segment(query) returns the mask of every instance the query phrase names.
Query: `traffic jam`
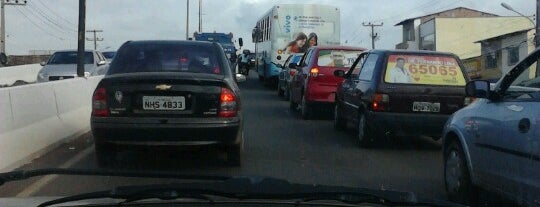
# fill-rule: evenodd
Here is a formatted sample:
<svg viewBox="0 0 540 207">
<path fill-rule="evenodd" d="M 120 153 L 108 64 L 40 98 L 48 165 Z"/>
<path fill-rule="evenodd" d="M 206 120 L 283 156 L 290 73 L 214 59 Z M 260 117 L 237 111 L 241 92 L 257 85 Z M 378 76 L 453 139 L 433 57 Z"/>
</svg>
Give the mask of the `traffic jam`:
<svg viewBox="0 0 540 207">
<path fill-rule="evenodd" d="M 252 37 L 237 37 L 239 32 L 219 31 L 187 33 L 185 40 L 142 39 L 122 41 L 117 50 L 70 49 L 53 51 L 37 73 L 35 84 L 44 84 L 44 89 L 68 91 L 69 87 L 54 84 L 75 83 L 81 78 L 95 81 L 95 85 L 78 87 L 91 88 L 87 132 L 56 145 L 58 151 L 52 150 L 44 155 L 32 154 L 33 158 L 15 171 L 0 173 L 0 185 L 39 176 L 47 177 L 27 185 L 44 195 L 57 193 L 74 176 L 82 176 L 80 189 L 64 194 L 30 200 L 31 206 L 56 206 L 84 201 L 80 206 L 167 206 L 171 205 L 324 206 L 540 206 L 540 56 L 534 27 L 530 27 L 529 20 L 519 20 L 524 26 L 510 28 L 519 17 L 497 15 L 463 7 L 458 7 L 404 20 L 395 25 L 403 28 L 403 41 L 391 49 L 374 48 L 379 35 L 373 31 L 382 24 L 361 23 L 370 30 L 371 44 L 346 40 L 342 31 L 346 27 L 344 9 L 334 5 L 312 4 L 277 4 L 273 3 L 265 11 L 250 19 L 250 31 L 242 31 Z M 162 159 L 172 166 L 172 172 L 163 172 L 146 166 L 124 171 L 121 166 L 143 163 L 147 158 L 172 149 L 173 155 Z M 394 190 L 418 184 L 414 190 L 439 191 L 445 199 L 429 198 L 410 192 Z M 0 206 L 20 206 L 18 198 L 32 194 L 16 185 L 16 200 L 0 200 Z M 213 155 L 224 164 L 218 167 L 193 159 L 198 151 L 204 157 Z M 186 183 L 168 182 L 141 184 L 133 180 L 146 178 L 191 181 Z M 58 168 L 44 168 L 37 160 L 57 162 L 59 158 L 70 159 Z M 54 102 L 62 128 L 72 124 L 59 113 L 66 104 Z M 418 142 L 433 147 L 426 149 L 392 147 L 397 144 L 411 146 Z M 261 172 L 280 173 L 282 179 L 263 176 Z M 92 192 L 87 190 L 111 185 L 115 188 Z M 375 180 L 371 189 L 357 184 Z M 180 163 L 187 160 L 203 166 L 185 166 Z M 333 184 L 310 183 L 309 178 Z M 472 48 L 479 54 L 470 56 L 471 52 L 462 48 Z M 480 25 L 491 28 L 471 31 Z M 119 185 L 125 177 L 129 186 Z M 397 179 L 403 180 L 401 184 L 391 185 Z M 132 154 L 149 153 L 141 158 Z M 96 181 L 85 177 L 103 177 Z M 503 2 L 503 8 L 514 10 Z M 31 170 L 35 165 L 44 169 Z M 347 180 L 346 176 L 355 177 L 353 181 Z M 97 198 L 106 201 L 93 203 Z M 12 116 L 18 113 L 10 108 Z M 42 134 L 55 134 L 46 130 Z M 82 150 L 87 143 L 88 151 Z M 54 126 L 50 124 L 38 129 Z"/>
</svg>

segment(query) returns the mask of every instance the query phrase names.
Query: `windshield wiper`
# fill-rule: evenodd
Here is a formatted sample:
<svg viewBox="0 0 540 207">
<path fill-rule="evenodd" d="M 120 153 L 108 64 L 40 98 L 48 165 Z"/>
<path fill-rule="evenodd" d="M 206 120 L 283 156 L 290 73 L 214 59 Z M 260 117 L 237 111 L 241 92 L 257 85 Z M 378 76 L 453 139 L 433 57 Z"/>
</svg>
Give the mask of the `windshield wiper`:
<svg viewBox="0 0 540 207">
<path fill-rule="evenodd" d="M 101 191 L 60 198 L 43 203 L 38 207 L 43 207 L 63 203 L 83 200 L 107 198 L 124 200 L 119 205 L 135 201 L 149 199 L 155 199 L 170 200 L 183 198 L 198 199 L 207 201 L 211 203 L 220 201 L 215 201 L 210 197 L 218 197 L 227 199 L 246 200 L 262 199 L 270 203 L 273 201 L 277 202 L 283 200 L 297 200 L 296 203 L 299 204 L 315 201 L 337 201 L 348 204 L 355 204 L 353 205 L 368 203 L 395 206 L 456 206 L 456 204 L 439 200 L 421 198 L 410 192 L 403 192 L 346 187 L 316 185 L 292 184 L 285 180 L 271 178 L 257 177 L 237 177 L 222 181 L 168 184 L 154 185 L 130 186 L 123 186 L 115 188 L 109 191 Z"/>
<path fill-rule="evenodd" d="M 100 176 L 134 177 L 153 178 L 172 178 L 176 179 L 197 180 L 209 180 L 213 181 L 218 180 L 226 180 L 231 178 L 230 176 L 212 175 L 198 175 L 182 174 L 171 172 L 140 171 L 129 171 L 107 170 L 79 169 L 46 168 L 45 169 L 13 171 L 4 173 L 0 173 L 0 186 L 8 182 L 12 181 L 23 180 L 33 177 L 55 174 L 68 175 L 77 175 Z"/>
</svg>

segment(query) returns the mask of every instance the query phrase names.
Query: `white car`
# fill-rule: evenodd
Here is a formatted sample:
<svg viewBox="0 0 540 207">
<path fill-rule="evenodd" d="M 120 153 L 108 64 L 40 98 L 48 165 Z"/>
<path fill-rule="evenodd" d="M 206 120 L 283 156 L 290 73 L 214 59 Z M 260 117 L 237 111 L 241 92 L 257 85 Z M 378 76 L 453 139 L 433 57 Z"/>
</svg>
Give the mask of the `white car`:
<svg viewBox="0 0 540 207">
<path fill-rule="evenodd" d="M 44 62 L 40 64 L 44 67 L 39 71 L 37 78 L 37 82 L 43 82 L 67 79 L 77 77 L 77 50 L 64 50 L 62 51 L 58 51 L 53 54 L 46 63 Z M 100 51 L 86 50 L 85 53 L 85 76 L 103 75 L 108 68 L 108 64 L 105 58 Z"/>
</svg>

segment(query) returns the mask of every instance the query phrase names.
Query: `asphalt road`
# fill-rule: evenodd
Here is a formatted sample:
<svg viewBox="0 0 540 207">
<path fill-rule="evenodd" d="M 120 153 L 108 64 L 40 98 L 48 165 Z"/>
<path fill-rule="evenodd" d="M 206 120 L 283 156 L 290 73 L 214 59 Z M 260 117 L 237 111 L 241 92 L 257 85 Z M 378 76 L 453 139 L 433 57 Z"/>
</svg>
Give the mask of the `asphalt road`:
<svg viewBox="0 0 540 207">
<path fill-rule="evenodd" d="M 250 175 L 268 176 L 286 179 L 292 182 L 308 184 L 323 184 L 361 187 L 415 192 L 420 195 L 434 198 L 445 199 L 442 158 L 440 144 L 429 139 L 415 138 L 405 138 L 389 141 L 374 149 L 362 149 L 357 146 L 352 126 L 347 131 L 337 132 L 332 128 L 331 113 L 322 113 L 313 120 L 303 121 L 297 112 L 289 110 L 288 102 L 281 100 L 275 91 L 264 87 L 252 72 L 247 82 L 241 83 L 243 107 L 245 122 L 245 145 L 241 167 L 228 167 L 223 164 L 225 154 L 213 148 L 183 148 L 179 150 L 164 148 L 122 152 L 119 156 L 120 163 L 114 168 L 128 170 L 152 170 L 199 174 Z M 125 185 L 176 182 L 170 179 L 154 179 L 77 176 L 66 176 L 62 175 L 33 178 L 28 180 L 8 183 L 0 188 L 0 197 L 25 196 L 47 196 L 70 195 L 86 192 L 110 189 L 120 185 Z M 91 134 L 87 134 L 60 146 L 19 169 L 34 169 L 50 167 L 87 168 L 92 169 L 97 168 Z"/>
</svg>

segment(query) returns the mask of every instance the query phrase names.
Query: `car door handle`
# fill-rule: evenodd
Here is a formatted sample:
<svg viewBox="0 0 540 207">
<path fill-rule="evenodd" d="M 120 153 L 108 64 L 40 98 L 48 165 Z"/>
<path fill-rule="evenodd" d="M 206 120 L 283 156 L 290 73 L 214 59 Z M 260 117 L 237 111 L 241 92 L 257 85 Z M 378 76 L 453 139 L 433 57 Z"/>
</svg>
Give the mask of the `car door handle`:
<svg viewBox="0 0 540 207">
<path fill-rule="evenodd" d="M 529 131 L 530 127 L 530 120 L 528 118 L 524 118 L 520 120 L 518 124 L 518 128 L 521 133 L 527 133 Z"/>
</svg>

